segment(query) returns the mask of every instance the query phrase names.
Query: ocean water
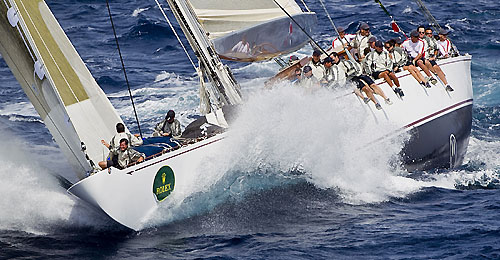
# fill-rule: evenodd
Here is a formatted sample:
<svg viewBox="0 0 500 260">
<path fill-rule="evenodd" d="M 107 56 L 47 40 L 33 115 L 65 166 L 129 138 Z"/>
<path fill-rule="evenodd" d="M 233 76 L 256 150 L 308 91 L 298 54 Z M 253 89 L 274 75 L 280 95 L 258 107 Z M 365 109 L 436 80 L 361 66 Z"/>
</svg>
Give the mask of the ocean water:
<svg viewBox="0 0 500 260">
<path fill-rule="evenodd" d="M 451 30 L 451 37 L 462 53 L 471 53 L 474 96 L 473 125 L 469 148 L 463 165 L 453 170 L 435 170 L 411 173 L 394 166 L 402 140 L 394 140 L 361 150 L 374 126 L 365 124 L 358 109 L 343 106 L 342 101 L 331 103 L 338 93 L 327 91 L 305 96 L 299 91 L 280 88 L 270 91 L 261 91 L 265 80 L 276 72 L 279 66 L 272 61 L 252 64 L 228 62 L 241 86 L 247 101 L 234 128 L 240 135 L 229 140 L 224 154 L 209 162 L 201 188 L 185 200 L 163 205 L 147 220 L 142 230 L 134 232 L 121 228 L 80 201 L 67 194 L 54 176 L 61 175 L 73 181 L 71 170 L 48 131 L 4 62 L 0 58 L 0 133 L 3 138 L 0 147 L 0 259 L 68 259 L 121 258 L 148 259 L 156 258 L 181 259 L 457 259 L 500 258 L 500 76 L 499 69 L 500 41 L 497 34 L 500 23 L 500 4 L 495 0 L 465 1 L 424 1 L 440 23 Z M 110 3 L 120 43 L 143 131 L 148 134 L 169 109 L 175 109 L 183 127 L 198 115 L 198 82 L 193 69 L 153 1 L 138 0 L 130 1 L 117 0 Z M 137 130 L 104 1 L 71 0 L 67 1 L 46 1 L 96 79 L 133 132 Z M 353 33 L 360 21 L 369 22 L 374 34 L 384 39 L 395 37 L 389 26 L 390 20 L 374 1 L 326 0 L 327 7 L 335 22 Z M 405 32 L 426 22 L 414 1 L 382 1 Z M 313 37 L 326 48 L 335 34 L 318 1 L 305 1 L 318 15 L 319 26 Z M 312 48 L 307 47 L 294 54 L 299 56 L 309 54 Z"/>
</svg>

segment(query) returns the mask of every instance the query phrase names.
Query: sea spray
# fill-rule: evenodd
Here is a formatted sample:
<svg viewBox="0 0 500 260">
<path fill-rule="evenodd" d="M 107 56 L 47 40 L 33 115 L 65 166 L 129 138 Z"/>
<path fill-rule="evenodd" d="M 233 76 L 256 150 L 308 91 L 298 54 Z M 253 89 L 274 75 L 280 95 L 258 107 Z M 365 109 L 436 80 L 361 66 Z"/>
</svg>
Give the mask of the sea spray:
<svg viewBox="0 0 500 260">
<path fill-rule="evenodd" d="M 351 90 L 341 89 L 337 91 L 322 90 L 312 93 L 287 85 L 271 89 L 252 93 L 240 110 L 221 149 L 202 162 L 198 180 L 193 183 L 190 190 L 172 194 L 148 220 L 146 226 L 162 224 L 199 214 L 231 198 L 241 199 L 247 192 L 304 181 L 312 182 L 319 189 L 337 189 L 347 203 L 368 203 L 384 201 L 394 196 L 400 197 L 419 189 L 423 184 L 405 177 L 406 172 L 399 167 L 399 153 L 408 136 L 404 134 L 390 138 L 382 138 L 388 134 L 400 129 L 388 122 L 375 123 L 370 116 L 369 109 L 361 106 Z"/>
<path fill-rule="evenodd" d="M 80 204 L 66 193 L 65 189 L 60 186 L 59 182 L 49 169 L 43 167 L 39 159 L 48 157 L 39 156 L 26 151 L 20 148 L 30 146 L 7 132 L 1 131 L 4 138 L 0 152 L 1 164 L 0 162 L 0 230 L 7 230 L 22 231 L 37 234 L 44 234 L 62 228 L 96 227 L 109 225 L 109 220 L 88 207 Z M 54 156 L 52 165 L 57 166 L 62 165 L 57 162 L 58 158 Z M 49 165 L 51 163 L 43 162 Z"/>
</svg>

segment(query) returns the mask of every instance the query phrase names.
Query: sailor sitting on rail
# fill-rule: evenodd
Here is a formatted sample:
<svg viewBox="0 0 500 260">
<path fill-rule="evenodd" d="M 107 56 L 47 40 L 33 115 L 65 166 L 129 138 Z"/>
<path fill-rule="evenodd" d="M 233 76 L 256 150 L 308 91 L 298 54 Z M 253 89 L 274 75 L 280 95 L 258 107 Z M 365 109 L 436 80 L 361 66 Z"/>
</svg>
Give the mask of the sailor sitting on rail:
<svg viewBox="0 0 500 260">
<path fill-rule="evenodd" d="M 448 31 L 444 30 L 440 30 L 439 33 L 439 41 L 437 41 L 438 48 L 439 52 L 439 58 L 448 58 L 454 54 L 454 50 L 453 46 L 450 41 L 447 37 Z"/>
<path fill-rule="evenodd" d="M 380 40 L 375 42 L 375 51 L 370 52 L 365 58 L 364 63 L 365 63 L 365 67 L 370 73 L 374 79 L 380 78 L 385 80 L 391 88 L 393 88 L 394 92 L 401 97 L 404 96 L 403 92 L 400 88 L 399 80 L 392 70 L 393 70 L 393 62 L 389 56 L 389 53 L 383 49 L 383 44 Z M 395 83 L 396 87 L 393 87 Z"/>
<path fill-rule="evenodd" d="M 328 88 L 336 88 L 334 87 L 345 85 L 346 79 L 346 72 L 344 71 L 343 66 L 338 66 L 338 60 L 338 56 L 335 52 L 330 55 L 332 56 L 324 59 L 324 70 L 323 77 L 320 82 L 322 85 L 327 87 Z M 336 60 L 337 64 L 334 64 L 334 60 L 335 62 Z M 337 58 L 335 60 L 331 57 Z"/>
<path fill-rule="evenodd" d="M 294 86 L 299 85 L 302 78 L 302 69 L 299 67 L 298 66 L 295 70 L 294 75 L 295 73 L 295 77 L 290 81 Z"/>
<path fill-rule="evenodd" d="M 176 138 L 180 137 L 182 133 L 181 132 L 180 122 L 176 119 L 175 118 L 175 113 L 173 110 L 169 110 L 164 120 L 156 125 L 153 134 L 154 137 L 163 136 L 170 136 Z"/>
<path fill-rule="evenodd" d="M 320 87 L 319 81 L 313 75 L 313 71 L 311 67 L 312 66 L 306 65 L 303 69 L 303 75 L 299 81 L 299 85 L 310 91 L 313 91 L 319 89 Z"/>
<path fill-rule="evenodd" d="M 394 69 L 392 70 L 396 73 L 403 69 L 409 71 L 412 76 L 424 87 L 430 88 L 431 86 L 427 80 L 420 72 L 420 70 L 411 63 L 408 57 L 408 54 L 403 48 L 396 46 L 396 40 L 392 39 L 385 43 L 385 48 L 388 52 L 393 62 Z"/>
<path fill-rule="evenodd" d="M 347 48 L 345 49 L 349 50 L 352 48 L 350 44 L 350 42 L 357 36 L 353 34 L 346 34 L 344 28 L 339 26 L 338 28 L 337 26 L 337 30 L 339 34 L 339 37 L 335 38 L 332 42 L 332 48 L 335 52 L 335 50 L 340 50 L 344 48 Z"/>
<path fill-rule="evenodd" d="M 411 37 L 403 42 L 402 46 L 407 52 L 409 56 L 411 64 L 417 67 L 417 66 L 421 68 L 427 76 L 426 80 L 436 84 L 437 80 L 433 77 L 429 69 L 425 64 L 425 45 L 424 41 L 419 38 L 419 31 L 412 31 L 410 35 Z"/>
<path fill-rule="evenodd" d="M 448 84 L 446 77 L 444 73 L 436 62 L 436 56 L 438 51 L 436 46 L 434 46 L 434 38 L 426 37 L 425 34 L 426 29 L 421 25 L 418 29 L 419 34 L 419 38 L 423 40 L 425 45 L 424 60 L 425 64 L 429 69 L 433 73 L 439 77 L 446 87 L 446 91 L 450 92 L 455 90 Z M 431 30 L 430 31 L 432 37 L 432 29 L 428 28 L 427 30 Z M 442 29 L 443 34 L 448 32 Z M 431 44 L 432 46 L 428 45 Z"/>
<path fill-rule="evenodd" d="M 353 48 L 351 51 L 358 60 L 363 60 L 365 56 L 363 52 L 368 46 L 369 48 L 368 41 L 372 36 L 369 25 L 365 23 L 362 23 L 359 28 L 359 30 L 354 38 L 351 43 L 351 45 Z"/>
<path fill-rule="evenodd" d="M 370 52 L 375 51 L 375 44 L 377 40 L 378 39 L 374 36 L 373 36 L 369 38 L 368 41 L 368 47 L 366 48 L 369 48 Z M 365 56 L 366 58 L 366 55 Z"/>
<path fill-rule="evenodd" d="M 369 76 L 363 74 L 361 66 L 359 63 L 353 60 L 341 60 L 337 65 L 341 66 L 346 73 L 347 80 L 353 82 L 357 86 L 354 92 L 357 96 L 361 98 L 367 104 L 371 100 L 375 105 L 378 110 L 382 109 L 381 105 L 377 101 L 374 96 L 374 93 L 379 95 L 383 97 L 387 105 L 391 105 L 392 103 L 390 99 L 386 97 L 384 93 L 374 82 Z M 368 97 L 364 97 L 361 93 L 362 90 Z"/>
<path fill-rule="evenodd" d="M 125 131 L 125 127 L 123 123 L 117 123 L 116 125 L 116 129 L 117 133 L 112 138 L 109 144 L 104 140 L 100 140 L 102 141 L 100 142 L 110 150 L 109 158 L 113 158 L 113 155 L 118 153 L 119 147 L 119 140 L 124 139 L 124 138 L 128 140 L 132 147 L 133 146 L 139 146 L 143 144 L 143 139 L 139 138 L 139 134 L 131 135 L 130 133 L 126 133 Z"/>
<path fill-rule="evenodd" d="M 321 54 L 322 53 L 318 50 L 314 50 L 312 56 L 311 60 L 307 65 L 311 67 L 312 71 L 312 73 L 317 80 L 320 81 L 323 76 L 324 67 L 323 66 L 320 58 Z"/>
<path fill-rule="evenodd" d="M 144 161 L 145 155 L 140 153 L 133 149 L 128 147 L 128 139 L 124 138 L 119 141 L 119 148 L 117 152 L 117 160 L 114 161 L 112 160 L 103 161 L 99 162 L 99 166 L 103 169 L 109 168 L 109 167 L 113 166 L 119 169 L 123 169 L 133 163 L 139 163 Z"/>
</svg>

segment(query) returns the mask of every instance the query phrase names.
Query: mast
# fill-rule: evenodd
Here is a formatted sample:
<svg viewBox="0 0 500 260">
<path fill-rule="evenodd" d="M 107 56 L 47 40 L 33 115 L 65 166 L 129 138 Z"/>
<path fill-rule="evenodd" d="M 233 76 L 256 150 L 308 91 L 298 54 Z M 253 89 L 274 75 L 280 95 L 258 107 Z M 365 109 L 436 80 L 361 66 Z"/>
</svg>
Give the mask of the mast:
<svg viewBox="0 0 500 260">
<path fill-rule="evenodd" d="M 211 86 L 207 88 L 207 92 L 211 105 L 211 113 L 227 105 L 237 105 L 242 103 L 240 88 L 234 77 L 228 67 L 222 63 L 206 33 L 200 25 L 190 4 L 185 0 L 166 0 L 172 11 L 199 61 L 200 69 L 203 75 L 211 82 Z"/>
</svg>

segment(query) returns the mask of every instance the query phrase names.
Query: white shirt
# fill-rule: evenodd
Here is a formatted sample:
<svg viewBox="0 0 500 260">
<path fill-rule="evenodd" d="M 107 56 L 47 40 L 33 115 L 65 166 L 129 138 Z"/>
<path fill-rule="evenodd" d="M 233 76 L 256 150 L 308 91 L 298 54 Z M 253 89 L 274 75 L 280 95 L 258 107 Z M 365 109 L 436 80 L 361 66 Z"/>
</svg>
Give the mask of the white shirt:
<svg viewBox="0 0 500 260">
<path fill-rule="evenodd" d="M 344 37 L 345 38 L 339 39 L 339 37 L 335 38 L 332 42 L 332 46 L 334 50 L 338 48 L 342 48 L 343 44 L 346 44 L 351 42 L 356 36 L 357 35 L 351 34 L 345 34 Z"/>
<path fill-rule="evenodd" d="M 318 81 L 322 79 L 324 71 L 324 67 L 320 61 L 317 63 L 315 65 L 312 59 L 311 60 L 307 65 L 309 65 L 312 69 L 313 76 L 318 80 Z"/>
<path fill-rule="evenodd" d="M 438 41 L 438 48 L 441 55 L 442 56 L 450 55 L 451 47 L 451 42 L 447 39 L 444 41 Z"/>
<path fill-rule="evenodd" d="M 421 53 L 423 58 L 425 54 L 425 45 L 424 41 L 420 39 L 415 43 L 412 42 L 411 39 L 408 39 L 404 41 L 402 45 L 403 49 L 405 49 L 409 55 L 413 58 L 417 57 Z"/>
</svg>

